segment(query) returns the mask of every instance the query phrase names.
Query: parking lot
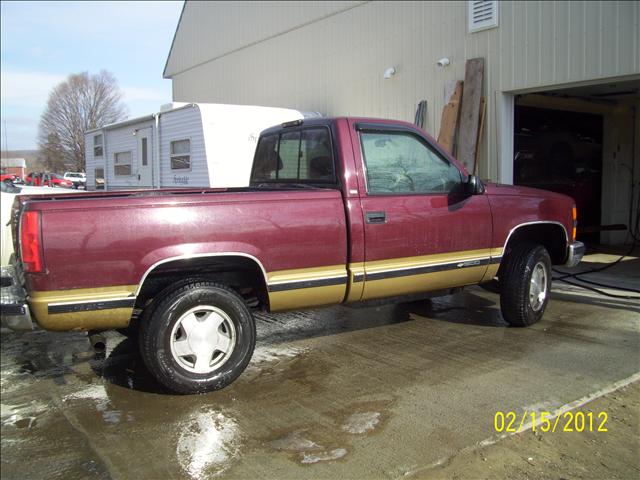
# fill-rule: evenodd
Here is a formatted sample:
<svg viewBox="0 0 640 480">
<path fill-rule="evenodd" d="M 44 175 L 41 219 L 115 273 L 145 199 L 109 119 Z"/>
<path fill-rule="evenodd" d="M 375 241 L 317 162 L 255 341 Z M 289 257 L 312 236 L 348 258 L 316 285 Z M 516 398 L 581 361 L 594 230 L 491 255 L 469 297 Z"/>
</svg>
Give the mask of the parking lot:
<svg viewBox="0 0 640 480">
<path fill-rule="evenodd" d="M 544 320 L 527 329 L 508 328 L 500 317 L 498 296 L 476 287 L 448 297 L 375 307 L 345 307 L 258 316 L 258 345 L 249 369 L 232 385 L 221 391 L 199 396 L 179 396 L 160 389 L 142 365 L 133 341 L 115 333 L 109 335 L 106 355 L 98 356 L 90 350 L 85 333 L 2 332 L 2 478 L 197 478 L 220 476 L 227 478 L 402 478 L 583 477 L 636 478 L 640 469 L 639 451 L 640 307 L 637 301 L 606 298 L 556 283 Z M 525 432 L 501 437 L 494 429 L 495 412 L 560 412 L 569 409 L 608 413 L 607 433 Z M 636 286 L 640 285 L 640 259 L 623 261 L 599 277 Z M 586 258 L 583 269 L 599 265 L 600 257 Z"/>
</svg>

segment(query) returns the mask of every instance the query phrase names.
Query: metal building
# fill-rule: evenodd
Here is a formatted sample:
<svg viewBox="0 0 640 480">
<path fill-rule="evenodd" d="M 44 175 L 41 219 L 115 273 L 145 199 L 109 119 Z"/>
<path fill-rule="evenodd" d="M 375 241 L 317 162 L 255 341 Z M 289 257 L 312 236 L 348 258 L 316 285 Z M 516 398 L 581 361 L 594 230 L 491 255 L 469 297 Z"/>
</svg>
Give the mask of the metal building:
<svg viewBox="0 0 640 480">
<path fill-rule="evenodd" d="M 500 1 L 404 2 L 397 1 L 211 2 L 186 1 L 163 74 L 173 82 L 173 101 L 229 103 L 283 107 L 321 112 L 326 115 L 374 116 L 412 121 L 419 101 L 427 100 L 426 130 L 434 136 L 438 133 L 446 92 L 454 81 L 464 79 L 466 59 L 484 57 L 483 95 L 487 104 L 478 168 L 481 177 L 506 183 L 520 183 L 552 188 L 556 178 L 546 178 L 527 162 L 531 148 L 546 157 L 572 163 L 568 180 L 592 202 L 585 208 L 596 236 L 605 243 L 619 243 L 630 239 L 624 231 L 598 231 L 598 225 L 627 224 L 640 187 L 639 141 L 640 123 L 635 118 L 640 105 L 640 3 L 633 1 Z M 393 66 L 396 73 L 384 79 L 384 72 Z M 449 58 L 449 66 L 438 66 L 440 58 Z"/>
</svg>

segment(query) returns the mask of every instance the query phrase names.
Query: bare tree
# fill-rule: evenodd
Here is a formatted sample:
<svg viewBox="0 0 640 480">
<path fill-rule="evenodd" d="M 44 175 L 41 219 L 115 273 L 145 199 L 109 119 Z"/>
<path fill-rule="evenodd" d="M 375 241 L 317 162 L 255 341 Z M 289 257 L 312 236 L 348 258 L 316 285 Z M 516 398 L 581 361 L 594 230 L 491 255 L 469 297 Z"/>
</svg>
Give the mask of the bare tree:
<svg viewBox="0 0 640 480">
<path fill-rule="evenodd" d="M 40 119 L 38 143 L 46 165 L 52 171 L 63 170 L 67 164 L 77 171 L 85 171 L 85 151 L 84 132 L 88 130 L 125 119 L 128 114 L 122 100 L 123 95 L 113 74 L 103 70 L 99 74 L 91 75 L 87 72 L 71 75 L 63 82 L 57 85 L 50 93 L 46 108 Z"/>
</svg>

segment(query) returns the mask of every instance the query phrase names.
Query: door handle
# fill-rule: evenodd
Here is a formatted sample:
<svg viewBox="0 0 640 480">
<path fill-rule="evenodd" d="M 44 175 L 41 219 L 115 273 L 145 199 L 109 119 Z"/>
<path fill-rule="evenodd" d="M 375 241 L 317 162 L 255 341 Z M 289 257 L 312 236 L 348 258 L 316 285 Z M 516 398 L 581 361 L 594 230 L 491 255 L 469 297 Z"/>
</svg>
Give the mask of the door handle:
<svg viewBox="0 0 640 480">
<path fill-rule="evenodd" d="M 378 211 L 374 212 L 366 212 L 365 215 L 365 219 L 366 223 L 371 224 L 382 224 L 386 223 L 386 212 L 382 211 Z"/>
</svg>

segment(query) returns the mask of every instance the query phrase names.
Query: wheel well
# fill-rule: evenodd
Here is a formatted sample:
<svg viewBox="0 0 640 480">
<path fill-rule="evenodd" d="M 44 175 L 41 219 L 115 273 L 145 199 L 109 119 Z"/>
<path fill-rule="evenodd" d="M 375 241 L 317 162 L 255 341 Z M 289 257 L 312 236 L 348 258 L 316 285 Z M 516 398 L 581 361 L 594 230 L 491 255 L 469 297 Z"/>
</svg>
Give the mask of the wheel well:
<svg viewBox="0 0 640 480">
<path fill-rule="evenodd" d="M 235 290 L 246 300 L 250 307 L 268 306 L 268 297 L 266 281 L 263 271 L 256 261 L 249 258 L 237 256 L 214 256 L 173 260 L 159 265 L 155 268 L 144 278 L 142 286 L 136 300 L 135 309 L 142 309 L 160 292 L 167 287 L 186 278 L 195 278 L 211 280 L 224 284 Z"/>
<path fill-rule="evenodd" d="M 539 224 L 525 225 L 518 228 L 510 235 L 502 257 L 506 257 L 514 246 L 523 242 L 533 242 L 543 245 L 548 251 L 553 265 L 565 263 L 567 247 L 567 237 L 564 227 L 558 224 L 552 223 L 541 223 Z"/>
</svg>

